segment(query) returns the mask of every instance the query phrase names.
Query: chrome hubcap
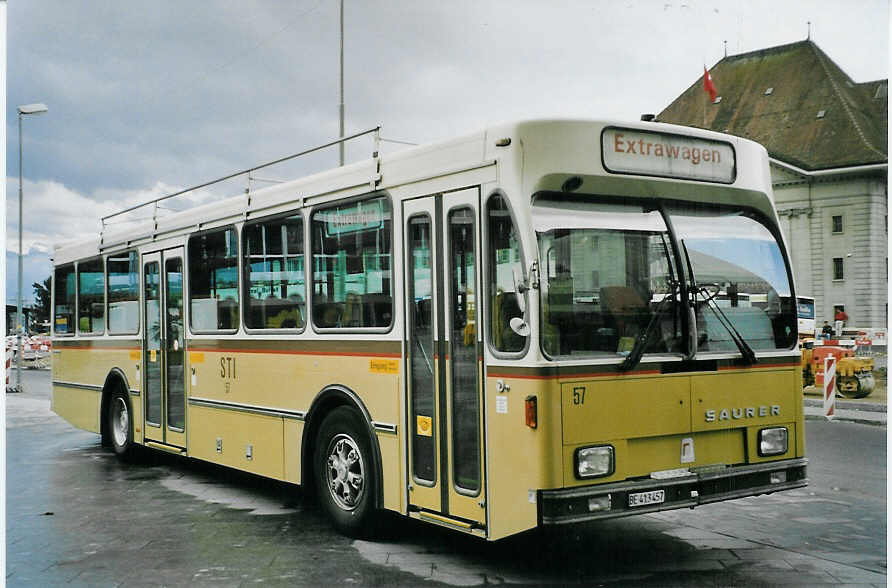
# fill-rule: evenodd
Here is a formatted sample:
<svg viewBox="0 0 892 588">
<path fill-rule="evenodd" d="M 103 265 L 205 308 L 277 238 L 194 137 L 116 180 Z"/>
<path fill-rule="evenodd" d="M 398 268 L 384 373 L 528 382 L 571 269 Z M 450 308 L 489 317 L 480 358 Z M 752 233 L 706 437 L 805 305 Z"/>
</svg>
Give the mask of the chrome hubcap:
<svg viewBox="0 0 892 588">
<path fill-rule="evenodd" d="M 355 441 L 349 435 L 339 434 L 333 438 L 328 448 L 327 471 L 327 478 L 329 491 L 334 501 L 341 509 L 350 511 L 356 508 L 362 498 L 364 490 L 364 465 L 362 456 Z"/>
<path fill-rule="evenodd" d="M 129 415 L 126 404 L 123 398 L 117 397 L 114 401 L 112 417 L 113 434 L 116 445 L 120 447 L 125 445 L 127 441 L 129 432 Z"/>
</svg>

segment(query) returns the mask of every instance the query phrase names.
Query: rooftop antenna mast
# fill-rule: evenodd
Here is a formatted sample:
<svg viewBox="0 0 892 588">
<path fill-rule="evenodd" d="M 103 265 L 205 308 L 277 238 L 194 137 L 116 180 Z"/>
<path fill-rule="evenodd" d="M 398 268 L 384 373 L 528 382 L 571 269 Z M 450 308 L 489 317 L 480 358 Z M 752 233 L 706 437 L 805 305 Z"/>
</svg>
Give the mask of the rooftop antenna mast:
<svg viewBox="0 0 892 588">
<path fill-rule="evenodd" d="M 807 21 L 807 40 L 810 40 L 810 36 L 811 22 L 809 21 Z"/>
<path fill-rule="evenodd" d="M 723 41 L 724 49 L 724 57 L 726 57 L 728 56 L 727 49 L 727 40 L 725 40 Z"/>
</svg>

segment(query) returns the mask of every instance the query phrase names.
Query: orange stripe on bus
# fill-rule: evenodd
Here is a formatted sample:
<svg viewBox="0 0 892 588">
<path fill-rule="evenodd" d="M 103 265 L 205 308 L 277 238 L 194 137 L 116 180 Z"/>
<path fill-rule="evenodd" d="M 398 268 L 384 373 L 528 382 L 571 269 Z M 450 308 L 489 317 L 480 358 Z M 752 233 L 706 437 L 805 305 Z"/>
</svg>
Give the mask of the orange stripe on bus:
<svg viewBox="0 0 892 588">
<path fill-rule="evenodd" d="M 679 375 L 677 374 L 664 374 L 659 370 L 641 370 L 643 371 L 624 372 L 569 373 L 551 375 L 507 373 L 490 371 L 486 376 L 492 378 L 504 378 L 538 380 L 561 379 L 596 378 L 611 377 L 623 377 L 645 375 Z M 723 366 L 718 368 L 718 371 L 739 370 L 758 370 L 773 369 L 785 367 L 788 368 L 799 364 L 791 363 L 777 363 L 775 364 L 761 364 L 757 366 Z"/>
<path fill-rule="evenodd" d="M 241 353 L 299 355 L 330 356 L 363 357 L 402 358 L 400 353 L 347 352 L 325 351 L 278 350 L 270 349 L 258 349 L 203 347 L 189 347 L 188 351 L 202 352 L 207 353 Z"/>
</svg>

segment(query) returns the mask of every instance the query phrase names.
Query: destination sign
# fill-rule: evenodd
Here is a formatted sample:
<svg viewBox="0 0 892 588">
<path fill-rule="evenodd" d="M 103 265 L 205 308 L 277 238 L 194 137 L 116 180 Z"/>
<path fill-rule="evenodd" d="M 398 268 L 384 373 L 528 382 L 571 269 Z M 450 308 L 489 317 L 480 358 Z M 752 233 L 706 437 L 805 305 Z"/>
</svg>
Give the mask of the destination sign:
<svg viewBox="0 0 892 588">
<path fill-rule="evenodd" d="M 602 132 L 601 143 L 604 167 L 612 172 L 728 183 L 733 183 L 736 175 L 735 151 L 729 143 L 671 134 L 619 128 L 607 128 Z"/>
</svg>

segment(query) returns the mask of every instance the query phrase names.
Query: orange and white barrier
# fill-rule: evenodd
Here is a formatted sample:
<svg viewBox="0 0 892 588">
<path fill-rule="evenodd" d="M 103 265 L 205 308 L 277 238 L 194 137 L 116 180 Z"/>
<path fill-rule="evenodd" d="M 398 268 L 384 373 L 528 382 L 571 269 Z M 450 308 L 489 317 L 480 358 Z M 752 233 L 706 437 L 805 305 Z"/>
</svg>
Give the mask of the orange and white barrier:
<svg viewBox="0 0 892 588">
<path fill-rule="evenodd" d="M 824 414 L 827 419 L 833 419 L 835 411 L 836 385 L 836 358 L 831 355 L 827 355 L 824 361 L 824 376 L 823 380 L 824 394 L 824 400 L 823 404 Z"/>
</svg>

